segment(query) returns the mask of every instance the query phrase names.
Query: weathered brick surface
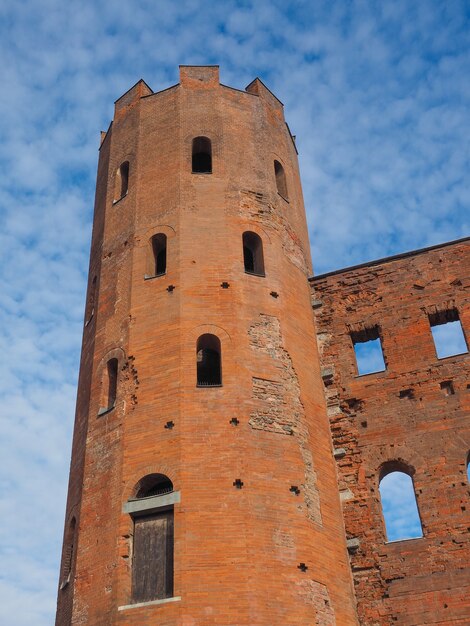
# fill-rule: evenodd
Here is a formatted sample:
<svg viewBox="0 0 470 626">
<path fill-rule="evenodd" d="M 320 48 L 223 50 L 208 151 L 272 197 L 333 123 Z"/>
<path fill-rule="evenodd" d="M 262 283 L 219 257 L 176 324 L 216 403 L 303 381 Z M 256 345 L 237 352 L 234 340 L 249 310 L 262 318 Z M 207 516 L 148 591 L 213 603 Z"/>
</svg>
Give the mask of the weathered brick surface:
<svg viewBox="0 0 470 626">
<path fill-rule="evenodd" d="M 99 276 L 94 317 L 85 328 L 67 517 L 76 509 L 79 526 L 71 584 L 59 591 L 57 624 L 196 626 L 295 626 L 357 623 L 345 537 L 319 365 L 307 277 L 310 271 L 309 245 L 295 147 L 284 120 L 282 104 L 257 80 L 243 92 L 219 84 L 217 68 L 182 67 L 180 84 L 155 94 L 141 81 L 116 103 L 115 118 L 101 145 L 90 277 Z M 121 509 L 145 474 L 166 473 L 182 496 L 175 508 L 175 594 L 182 600 L 166 604 L 117 610 L 130 602 L 133 523 Z M 196 388 L 196 340 L 203 333 L 215 333 L 222 343 L 222 388 Z M 263 240 L 266 277 L 244 274 L 241 233 L 254 230 Z M 102 370 L 110 357 L 119 359 L 119 382 L 116 407 L 99 418 Z M 146 281 L 150 236 L 161 231 L 168 236 L 167 274 Z M 213 174 L 191 174 L 191 141 L 201 135 L 212 138 Z M 129 194 L 113 204 L 114 177 L 119 164 L 130 161 Z M 289 202 L 276 193 L 273 159 L 285 165 Z M 244 482 L 242 490 L 232 486 L 237 477 Z M 171 419 L 174 429 L 163 427 Z M 299 495 L 289 490 L 298 485 Z"/>
<path fill-rule="evenodd" d="M 464 240 L 430 249 L 318 277 L 311 281 L 319 347 L 333 442 L 336 453 L 339 483 L 347 536 L 351 546 L 350 562 L 354 578 L 360 624 L 368 625 L 401 624 L 470 624 L 469 487 L 466 474 L 466 464 L 470 447 L 469 417 L 470 395 L 468 354 L 437 360 L 428 318 L 430 312 L 456 306 L 468 341 L 470 337 L 470 243 Z M 402 462 L 414 471 L 413 478 L 424 534 L 424 538 L 386 543 L 378 486 L 380 469 L 386 462 Z M 387 368 L 383 373 L 358 376 L 350 332 L 379 325 Z M 455 393 L 447 395 L 440 383 L 451 380 Z"/>
</svg>

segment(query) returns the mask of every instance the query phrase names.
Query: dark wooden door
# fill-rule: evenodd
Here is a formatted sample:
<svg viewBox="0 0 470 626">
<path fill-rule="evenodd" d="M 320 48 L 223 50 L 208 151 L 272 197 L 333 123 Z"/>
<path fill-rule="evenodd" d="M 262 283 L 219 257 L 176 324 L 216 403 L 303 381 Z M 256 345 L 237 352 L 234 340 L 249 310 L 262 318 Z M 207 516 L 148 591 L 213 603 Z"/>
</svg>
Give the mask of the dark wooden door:
<svg viewBox="0 0 470 626">
<path fill-rule="evenodd" d="M 135 518 L 134 523 L 134 543 L 132 573 L 132 597 L 134 602 L 144 602 L 173 596 L 173 511 L 172 510 Z"/>
</svg>

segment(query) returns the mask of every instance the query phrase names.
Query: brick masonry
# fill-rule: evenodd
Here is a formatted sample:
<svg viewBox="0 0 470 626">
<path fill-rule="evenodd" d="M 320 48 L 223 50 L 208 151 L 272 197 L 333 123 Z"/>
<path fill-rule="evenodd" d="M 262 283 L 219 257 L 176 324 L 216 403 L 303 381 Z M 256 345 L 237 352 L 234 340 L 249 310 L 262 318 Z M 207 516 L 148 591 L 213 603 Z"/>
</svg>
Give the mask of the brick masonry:
<svg viewBox="0 0 470 626">
<path fill-rule="evenodd" d="M 360 624 L 372 625 L 470 624 L 469 486 L 466 473 L 470 444 L 469 410 L 470 406 L 469 354 L 437 359 L 428 314 L 453 308 L 458 310 L 468 345 L 470 337 L 470 245 L 469 239 L 316 277 L 311 280 L 313 306 L 316 318 L 317 335 L 333 443 L 336 450 L 338 477 Z M 381 467 L 392 467 L 407 467 L 412 474 L 423 530 L 423 538 L 387 543 L 378 489 Z M 379 326 L 387 371 L 358 377 L 350 332 Z M 450 380 L 454 394 L 446 391 Z"/>
<path fill-rule="evenodd" d="M 251 626 L 357 625 L 354 596 L 318 356 L 309 283 L 311 265 L 306 221 L 294 141 L 285 122 L 282 103 L 257 79 L 244 92 L 219 84 L 217 67 L 182 67 L 179 84 L 155 94 L 142 80 L 117 101 L 113 123 L 101 139 L 87 302 L 95 302 L 85 325 L 65 529 L 75 517 L 77 524 L 70 579 L 58 592 L 57 625 Z M 131 601 L 133 520 L 122 505 L 134 495 L 139 479 L 153 472 L 168 475 L 182 500 L 174 505 L 175 562 L 174 601 L 127 608 Z M 203 333 L 215 334 L 221 342 L 223 386 L 211 388 L 196 387 L 196 342 Z M 263 241 L 266 277 L 244 273 L 242 235 L 246 231 L 256 232 Z M 167 234 L 167 274 L 147 280 L 150 237 L 157 233 Z M 191 173 L 191 139 L 205 135 L 212 140 L 213 174 Z M 118 360 L 118 386 L 115 407 L 99 415 L 104 375 L 109 358 Z M 129 161 L 129 193 L 114 203 L 116 171 L 124 161 Z M 273 160 L 282 162 L 287 180 L 288 200 L 277 192 Z M 70 551 L 65 541 L 62 571 Z M 239 478 L 244 488 L 233 487 Z"/>
</svg>

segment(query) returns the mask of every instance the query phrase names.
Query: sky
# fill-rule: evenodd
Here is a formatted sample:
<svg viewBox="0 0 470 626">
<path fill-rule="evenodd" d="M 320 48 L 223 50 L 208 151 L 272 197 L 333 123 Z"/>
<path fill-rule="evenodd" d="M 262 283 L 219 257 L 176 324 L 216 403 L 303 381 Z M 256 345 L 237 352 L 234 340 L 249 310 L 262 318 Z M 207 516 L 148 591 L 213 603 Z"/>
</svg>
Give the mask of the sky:
<svg viewBox="0 0 470 626">
<path fill-rule="evenodd" d="M 0 5 L 1 90 L 0 95 L 0 254 L 0 343 L 4 356 L 0 368 L 0 559 L 0 622 L 9 626 L 45 626 L 53 623 L 81 339 L 99 137 L 112 118 L 114 101 L 141 77 L 156 91 L 178 82 L 178 64 L 220 64 L 221 82 L 242 89 L 258 75 L 285 104 L 286 117 L 297 141 L 315 270 L 319 273 L 469 235 L 469 109 L 470 99 L 469 4 L 463 1 L 261 0 L 252 1 L 142 0 L 126 2 L 90 0 L 4 0 Z"/>
</svg>

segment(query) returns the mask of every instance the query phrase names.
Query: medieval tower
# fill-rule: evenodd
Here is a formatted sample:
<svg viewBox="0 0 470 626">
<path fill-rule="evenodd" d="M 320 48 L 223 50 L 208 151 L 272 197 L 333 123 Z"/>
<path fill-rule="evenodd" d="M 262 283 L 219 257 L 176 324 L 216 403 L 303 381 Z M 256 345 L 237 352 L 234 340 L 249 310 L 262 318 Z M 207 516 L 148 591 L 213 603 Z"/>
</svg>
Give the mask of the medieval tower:
<svg viewBox="0 0 470 626">
<path fill-rule="evenodd" d="M 309 282 L 312 269 L 295 142 L 284 119 L 282 103 L 257 79 L 244 92 L 219 84 L 218 67 L 182 67 L 179 84 L 156 94 L 141 80 L 116 102 L 114 120 L 101 142 L 84 332 L 57 615 L 57 625 L 162 624 L 169 626 L 258 625 L 356 624 L 355 603 L 316 344 Z"/>
</svg>

